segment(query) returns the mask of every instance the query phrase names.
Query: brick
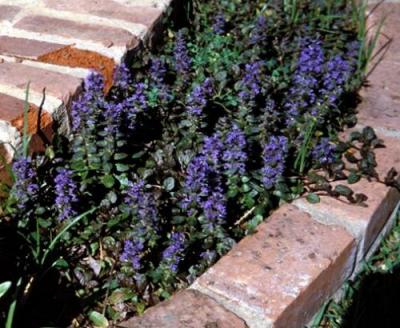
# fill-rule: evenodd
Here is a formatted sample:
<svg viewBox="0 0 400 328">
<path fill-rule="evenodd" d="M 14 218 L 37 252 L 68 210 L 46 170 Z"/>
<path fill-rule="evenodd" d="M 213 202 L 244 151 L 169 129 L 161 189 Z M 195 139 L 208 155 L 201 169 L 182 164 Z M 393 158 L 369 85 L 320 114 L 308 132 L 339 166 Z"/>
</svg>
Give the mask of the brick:
<svg viewBox="0 0 400 328">
<path fill-rule="evenodd" d="M 76 12 L 94 15 L 107 18 L 123 20 L 132 23 L 142 24 L 148 27 L 151 27 L 157 19 L 161 16 L 162 12 L 161 10 L 153 7 L 147 6 L 134 5 L 124 4 L 116 1 L 104 0 L 87 0 L 83 1 L 79 0 L 44 0 L 44 2 L 48 8 L 66 11 Z"/>
<path fill-rule="evenodd" d="M 171 299 L 149 309 L 140 317 L 136 317 L 124 323 L 120 324 L 121 327 L 132 328 L 223 328 L 245 328 L 248 326 L 240 318 L 225 309 L 210 298 L 194 290 L 186 290 L 177 294 Z"/>
<path fill-rule="evenodd" d="M 368 198 L 366 207 L 350 204 L 344 199 L 339 200 L 326 196 L 321 196 L 321 201 L 317 204 L 309 204 L 303 197 L 297 200 L 293 203 L 303 210 L 311 214 L 313 218 L 327 225 L 336 225 L 344 227 L 354 236 L 358 239 L 360 245 L 359 249 L 358 260 L 361 260 L 381 230 L 400 199 L 400 195 L 398 191 L 376 182 L 369 182 L 364 179 L 357 183 L 349 186 L 355 193 L 364 193 Z M 341 184 L 347 185 L 342 182 Z"/>
<path fill-rule="evenodd" d="M 310 204 L 303 197 L 294 202 L 295 205 L 311 214 L 315 219 L 329 225 L 338 225 L 347 229 L 359 242 L 358 261 L 362 260 L 372 244 L 377 237 L 400 200 L 400 193 L 396 190 L 373 180 L 369 181 L 363 179 L 357 183 L 349 185 L 344 181 L 339 181 L 332 185 L 342 184 L 347 185 L 355 192 L 364 194 L 369 198 L 366 202 L 367 207 L 363 207 L 350 204 L 344 199 L 339 200 L 326 196 L 321 196 L 321 201 L 317 204 Z M 381 181 L 383 181 L 390 169 L 394 168 L 400 172 L 400 143 L 398 138 L 383 137 L 378 134 L 383 140 L 385 144 L 385 148 L 378 148 L 374 150 L 378 166 L 376 170 Z"/>
<path fill-rule="evenodd" d="M 358 120 L 361 125 L 369 125 L 375 128 L 378 128 L 391 131 L 394 135 L 396 131 L 400 136 L 400 88 L 397 82 L 398 78 L 400 75 L 400 62 L 396 63 L 391 61 L 383 61 L 376 68 L 369 77 L 370 85 L 368 88 L 364 88 L 361 93 L 362 101 L 358 108 Z"/>
<path fill-rule="evenodd" d="M 45 112 L 41 112 L 41 117 L 39 121 L 40 126 L 38 130 L 38 117 L 39 111 L 37 107 L 29 103 L 29 109 L 27 117 L 28 127 L 28 132 L 32 137 L 30 145 L 30 151 L 42 151 L 45 147 L 42 138 L 38 133 L 39 129 L 45 136 L 50 141 L 53 135 L 52 122 L 52 116 Z M 22 134 L 24 123 L 24 101 L 4 94 L 0 94 L 0 120 L 6 121 L 16 128 Z"/>
<path fill-rule="evenodd" d="M 30 87 L 32 90 L 41 93 L 45 89 L 47 93 L 64 101 L 67 101 L 78 89 L 82 83 L 81 79 L 72 76 L 51 71 L 16 63 L 2 62 L 4 63 L 0 63 L 0 83 L 18 88 L 22 90 L 21 92 L 25 91 L 28 81 L 31 82 Z"/>
<path fill-rule="evenodd" d="M 375 51 L 377 55 L 375 59 L 369 64 L 370 74 L 368 78 L 370 86 L 362 90 L 361 95 L 363 100 L 359 107 L 359 122 L 363 125 L 369 125 L 382 130 L 389 135 L 396 135 L 400 136 L 400 87 L 397 80 L 400 75 L 400 40 L 397 36 L 397 33 L 400 29 L 400 22 L 398 18 L 400 15 L 400 3 L 383 3 L 374 10 L 367 20 L 373 34 L 383 17 L 386 17 Z M 382 49 L 389 39 L 392 39 L 390 46 Z M 374 7 L 371 4 L 370 10 Z"/>
<path fill-rule="evenodd" d="M 22 38 L 18 38 L 5 36 L 0 36 L 0 54 L 3 55 L 18 57 L 30 59 L 37 59 L 41 56 L 57 51 L 66 47 L 65 45 L 34 40 Z"/>
<path fill-rule="evenodd" d="M 0 22 L 3 21 L 12 21 L 15 16 L 21 11 L 21 8 L 16 6 L 6 5 L 0 5 Z"/>
<path fill-rule="evenodd" d="M 328 297 L 336 291 L 350 274 L 353 268 L 355 248 L 354 239 L 342 227 L 326 226 L 316 222 L 307 214 L 290 205 L 285 205 L 272 214 L 270 218 L 259 226 L 257 233 L 244 239 L 194 283 L 193 288 L 206 294 L 245 320 L 250 328 L 280 327 L 284 328 L 301 327 L 305 325 Z"/>
<path fill-rule="evenodd" d="M 398 32 L 400 28 L 400 23 L 399 19 L 400 13 L 400 3 L 390 3 L 389 1 L 385 1 L 385 2 L 379 5 L 376 9 L 372 11 L 375 6 L 370 4 L 369 8 L 370 12 L 368 18 L 368 24 L 371 28 L 371 37 L 373 34 L 380 25 L 382 19 L 385 19 L 383 25 L 381 29 L 381 34 L 378 40 L 377 44 L 375 48 L 375 52 L 379 51 L 381 47 L 385 45 L 390 38 L 391 42 L 390 46 L 385 54 L 385 60 L 388 59 L 400 61 L 400 40 L 398 37 Z"/>
<path fill-rule="evenodd" d="M 16 28 L 38 33 L 61 36 L 67 38 L 71 38 L 96 42 L 100 43 L 106 47 L 119 46 L 127 47 L 128 49 L 135 48 L 139 43 L 138 39 L 131 33 L 123 29 L 104 26 L 85 23 L 80 23 L 68 20 L 60 19 L 51 17 L 34 15 L 35 16 L 28 16 L 23 18 L 15 24 Z"/>
</svg>

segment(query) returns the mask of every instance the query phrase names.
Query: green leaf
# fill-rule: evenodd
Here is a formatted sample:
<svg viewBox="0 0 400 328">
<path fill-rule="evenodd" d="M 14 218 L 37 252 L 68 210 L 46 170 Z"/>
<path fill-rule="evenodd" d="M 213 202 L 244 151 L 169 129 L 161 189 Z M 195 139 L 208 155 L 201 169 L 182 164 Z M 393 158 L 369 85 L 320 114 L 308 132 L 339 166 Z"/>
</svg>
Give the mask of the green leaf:
<svg viewBox="0 0 400 328">
<path fill-rule="evenodd" d="M 68 262 L 65 260 L 61 258 L 57 260 L 52 264 L 53 269 L 54 268 L 58 268 L 67 269 L 69 266 Z"/>
<path fill-rule="evenodd" d="M 101 178 L 101 182 L 103 183 L 105 187 L 109 189 L 113 187 L 115 183 L 115 180 L 113 176 L 109 174 L 107 175 L 106 175 Z"/>
<path fill-rule="evenodd" d="M 124 153 L 118 153 L 114 155 L 114 159 L 118 161 L 119 160 L 120 160 L 124 159 L 128 157 L 128 155 Z"/>
<path fill-rule="evenodd" d="M 89 314 L 89 318 L 92 323 L 93 323 L 95 327 L 102 328 L 104 328 L 109 327 L 109 323 L 105 316 L 100 313 L 96 311 L 91 311 Z"/>
<path fill-rule="evenodd" d="M 117 171 L 121 172 L 125 172 L 129 170 L 129 166 L 127 165 L 118 163 L 117 165 L 116 163 L 116 167 Z"/>
<path fill-rule="evenodd" d="M 314 204 L 318 203 L 320 202 L 320 198 L 317 194 L 313 193 L 308 193 L 310 194 L 307 194 L 306 198 L 309 203 Z"/>
<path fill-rule="evenodd" d="M 13 284 L 9 281 L 7 281 L 0 284 L 0 298 L 4 296 L 10 288 L 12 285 Z"/>
<path fill-rule="evenodd" d="M 347 197 L 351 196 L 353 193 L 353 191 L 348 187 L 344 185 L 337 185 L 334 190 L 341 195 Z"/>
<path fill-rule="evenodd" d="M 44 264 L 47 258 L 53 250 L 62 237 L 75 225 L 87 216 L 97 210 L 97 206 L 86 212 L 76 217 L 70 221 L 71 222 L 64 227 L 56 236 L 52 241 L 46 251 L 45 251 L 40 263 L 42 265 Z"/>
<path fill-rule="evenodd" d="M 355 172 L 351 172 L 348 177 L 347 180 L 348 183 L 351 184 L 357 183 L 360 179 L 361 178 L 359 174 Z"/>
<path fill-rule="evenodd" d="M 169 177 L 165 179 L 163 183 L 163 186 L 166 191 L 172 191 L 175 187 L 175 179 L 173 177 Z"/>
</svg>

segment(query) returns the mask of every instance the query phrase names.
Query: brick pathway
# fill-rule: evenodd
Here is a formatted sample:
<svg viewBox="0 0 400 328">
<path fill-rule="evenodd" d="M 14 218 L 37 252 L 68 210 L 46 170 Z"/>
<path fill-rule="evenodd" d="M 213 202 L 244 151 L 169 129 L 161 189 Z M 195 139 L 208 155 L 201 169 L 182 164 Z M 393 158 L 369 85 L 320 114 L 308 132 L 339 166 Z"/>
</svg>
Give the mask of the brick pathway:
<svg viewBox="0 0 400 328">
<path fill-rule="evenodd" d="M 65 110 L 73 96 L 78 93 L 83 80 L 88 74 L 90 69 L 96 69 L 104 74 L 109 86 L 111 79 L 114 65 L 120 63 L 142 42 L 147 42 L 152 38 L 154 29 L 161 16 L 170 4 L 172 0 L 0 0 L 0 154 L 9 161 L 14 153 L 9 143 L 14 147 L 20 142 L 23 123 L 23 107 L 27 83 L 30 81 L 30 95 L 29 131 L 34 134 L 31 146 L 36 148 L 41 147 L 41 139 L 36 136 L 38 109 L 43 99 L 43 92 L 45 88 L 45 98 L 40 125 L 45 134 L 50 134 L 52 119 L 65 115 Z"/>
</svg>

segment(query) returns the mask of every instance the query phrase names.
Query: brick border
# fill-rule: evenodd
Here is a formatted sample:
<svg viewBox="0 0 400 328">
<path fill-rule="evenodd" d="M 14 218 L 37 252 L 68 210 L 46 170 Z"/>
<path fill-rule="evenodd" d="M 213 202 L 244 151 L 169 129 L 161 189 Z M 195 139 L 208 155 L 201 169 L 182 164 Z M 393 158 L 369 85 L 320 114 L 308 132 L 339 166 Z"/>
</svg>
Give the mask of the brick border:
<svg viewBox="0 0 400 328">
<path fill-rule="evenodd" d="M 400 192 L 377 182 L 362 180 L 351 186 L 356 192 L 363 192 L 368 196 L 367 207 L 357 207 L 329 197 L 322 197 L 320 204 L 310 204 L 303 198 L 282 206 L 265 221 L 259 225 L 256 233 L 243 239 L 229 252 L 203 274 L 186 290 L 178 293 L 170 299 L 147 310 L 143 316 L 130 319 L 119 326 L 129 328 L 185 328 L 210 327 L 289 328 L 304 327 L 326 301 L 336 293 L 347 279 L 354 277 L 366 257 L 370 256 L 393 223 L 392 213 L 398 208 Z M 386 148 L 375 150 L 379 175 L 383 177 L 391 167 L 400 168 L 400 104 L 398 94 L 400 90 L 397 81 L 400 71 L 400 40 L 395 39 L 383 60 L 370 76 L 371 86 L 360 91 L 363 99 L 359 107 L 359 118 L 358 129 L 368 125 L 374 127 L 385 142 Z M 390 13 L 383 32 L 385 36 L 395 36 L 396 29 L 399 29 L 400 4 L 387 3 L 371 15 L 369 23 L 372 27 L 381 15 Z M 209 314 L 209 305 L 214 304 L 215 313 Z M 380 46 L 387 41 L 384 36 L 379 41 Z M 189 297 L 187 294 L 197 292 L 196 297 Z"/>
</svg>

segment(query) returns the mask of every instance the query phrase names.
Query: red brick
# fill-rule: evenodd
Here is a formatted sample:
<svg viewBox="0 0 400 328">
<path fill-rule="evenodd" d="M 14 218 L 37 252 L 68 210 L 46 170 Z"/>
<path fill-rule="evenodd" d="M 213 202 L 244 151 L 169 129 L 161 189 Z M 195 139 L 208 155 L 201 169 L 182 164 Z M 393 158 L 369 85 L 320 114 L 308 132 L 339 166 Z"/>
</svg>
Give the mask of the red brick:
<svg viewBox="0 0 400 328">
<path fill-rule="evenodd" d="M 391 43 L 389 48 L 384 57 L 393 60 L 400 60 L 400 40 L 398 37 L 398 32 L 400 28 L 400 23 L 399 19 L 400 13 L 400 3 L 391 3 L 387 1 L 378 6 L 373 12 L 369 13 L 368 20 L 368 26 L 371 27 L 370 32 L 372 38 L 377 29 L 380 25 L 384 18 L 384 23 L 381 28 L 381 34 L 379 38 L 378 37 L 378 42 L 375 48 L 375 52 L 380 50 L 382 46 L 386 44 L 389 39 L 391 39 Z M 374 5 L 370 5 L 369 7 L 370 12 L 374 8 Z"/>
<path fill-rule="evenodd" d="M 5 55 L 18 57 L 32 59 L 38 59 L 38 57 L 45 55 L 49 53 L 54 52 L 63 48 L 67 46 L 65 45 L 40 41 L 22 38 L 18 38 L 5 36 L 0 36 L 0 54 Z"/>
<path fill-rule="evenodd" d="M 46 89 L 46 93 L 65 101 L 69 99 L 70 95 L 74 94 L 80 86 L 82 82 L 80 79 L 72 76 L 25 65 L 20 63 L 14 63 L 4 62 L 0 64 L 0 83 L 3 84 L 20 88 L 22 93 L 25 91 L 28 81 L 31 81 L 30 89 L 42 93 L 43 89 Z"/>
<path fill-rule="evenodd" d="M 158 8 L 130 5 L 126 5 L 116 1 L 104 0 L 87 0 L 83 1 L 79 0 L 45 0 L 44 2 L 48 8 L 66 11 L 85 13 L 102 17 L 123 20 L 133 23 L 137 23 L 142 24 L 150 28 L 161 15 L 163 13 Z"/>
<path fill-rule="evenodd" d="M 400 133 L 400 88 L 397 80 L 400 75 L 400 62 L 396 62 L 385 60 L 379 64 L 369 77 L 370 86 L 361 91 L 362 101 L 358 108 L 358 122 L 364 125 L 369 125 L 375 128 L 381 128 Z"/>
<path fill-rule="evenodd" d="M 15 16 L 20 12 L 21 8 L 16 6 L 6 5 L 0 5 L 0 21 L 5 21 L 3 20 L 12 21 Z"/>
<path fill-rule="evenodd" d="M 109 47 L 113 45 L 133 48 L 138 45 L 138 40 L 133 34 L 123 29 L 104 26 L 99 25 L 79 23 L 67 20 L 44 16 L 28 16 L 23 18 L 15 24 L 15 27 L 21 29 L 34 32 L 52 35 L 56 35 L 68 38 L 73 38 L 83 40 L 87 40 L 101 43 L 105 46 Z"/>
<path fill-rule="evenodd" d="M 355 247 L 354 239 L 341 227 L 326 226 L 316 222 L 307 214 L 290 205 L 285 205 L 279 209 L 265 222 L 260 225 L 256 234 L 245 238 L 226 255 L 196 281 L 192 287 L 208 295 L 245 320 L 248 325 L 253 328 L 280 327 L 284 328 L 301 327 L 305 325 L 328 297 L 338 289 L 353 270 Z"/>
<path fill-rule="evenodd" d="M 362 259 L 382 229 L 400 200 L 400 193 L 396 190 L 373 180 L 369 181 L 363 179 L 357 183 L 349 185 L 344 181 L 335 182 L 334 185 L 341 184 L 347 185 L 356 193 L 364 193 L 368 198 L 365 207 L 350 204 L 344 199 L 339 200 L 326 196 L 321 196 L 321 201 L 317 204 L 310 204 L 303 198 L 296 200 L 294 204 L 304 210 L 312 214 L 313 217 L 319 221 L 329 225 L 338 225 L 344 227 L 358 239 L 360 244 L 359 249 L 358 260 Z M 374 150 L 378 166 L 376 170 L 382 182 L 392 167 L 400 171 L 400 141 L 396 138 L 382 137 L 386 148 L 378 148 Z"/>
<path fill-rule="evenodd" d="M 0 119 L 9 122 L 21 132 L 23 131 L 24 121 L 24 101 L 0 93 Z M 27 119 L 28 121 L 28 132 L 32 137 L 30 145 L 31 151 L 40 151 L 44 150 L 44 146 L 43 141 L 37 133 L 38 131 L 38 108 L 30 103 Z M 45 112 L 42 112 L 40 122 L 40 131 L 42 131 L 48 140 L 51 140 L 53 134 L 52 125 L 52 116 Z"/>
<path fill-rule="evenodd" d="M 362 125 L 370 125 L 374 127 L 389 130 L 392 135 L 395 131 L 400 135 L 400 87 L 398 81 L 400 74 L 400 40 L 397 33 L 400 29 L 400 3 L 383 3 L 370 15 L 368 22 L 371 28 L 371 37 L 372 37 L 382 18 L 386 17 L 377 45 L 375 49 L 375 53 L 382 50 L 370 64 L 369 67 L 371 73 L 368 79 L 371 86 L 362 90 L 363 101 L 359 107 L 359 120 Z M 389 39 L 392 39 L 390 46 L 382 49 Z M 374 7 L 371 4 L 370 8 Z"/>
<path fill-rule="evenodd" d="M 210 298 L 196 291 L 190 290 L 186 290 L 175 295 L 173 298 L 147 310 L 143 316 L 134 318 L 124 323 L 120 324 L 121 327 L 132 328 L 223 328 L 246 328 L 247 326 L 240 318 L 225 309 Z"/>
</svg>

